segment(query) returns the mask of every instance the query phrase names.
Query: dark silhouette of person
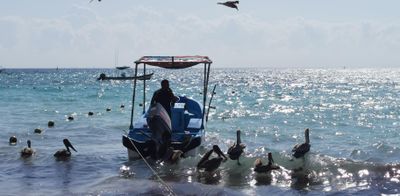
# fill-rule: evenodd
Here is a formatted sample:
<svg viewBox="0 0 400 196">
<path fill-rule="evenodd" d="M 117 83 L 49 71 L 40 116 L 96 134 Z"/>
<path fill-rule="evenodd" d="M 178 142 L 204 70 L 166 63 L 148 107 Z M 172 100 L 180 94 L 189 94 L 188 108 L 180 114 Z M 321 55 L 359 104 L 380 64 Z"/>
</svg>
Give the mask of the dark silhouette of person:
<svg viewBox="0 0 400 196">
<path fill-rule="evenodd" d="M 152 105 L 156 103 L 160 103 L 162 105 L 169 115 L 170 117 L 171 115 L 171 105 L 175 103 L 178 99 L 179 98 L 175 97 L 172 91 L 169 87 L 169 81 L 167 80 L 162 80 L 161 83 L 161 88 L 154 92 L 151 102 L 151 106 Z"/>
</svg>

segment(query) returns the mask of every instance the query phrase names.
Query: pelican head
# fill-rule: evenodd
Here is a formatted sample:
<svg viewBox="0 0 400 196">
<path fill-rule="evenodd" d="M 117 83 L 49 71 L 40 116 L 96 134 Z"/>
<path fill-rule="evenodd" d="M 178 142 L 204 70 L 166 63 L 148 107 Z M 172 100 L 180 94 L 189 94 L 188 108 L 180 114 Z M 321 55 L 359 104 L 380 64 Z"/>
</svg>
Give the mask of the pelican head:
<svg viewBox="0 0 400 196">
<path fill-rule="evenodd" d="M 305 143 L 309 144 L 310 143 L 309 134 L 309 130 L 308 127 L 305 131 Z"/>
<path fill-rule="evenodd" d="M 224 157 L 225 161 L 227 158 L 221 150 L 218 145 L 213 145 L 213 151 L 218 154 L 219 157 L 222 157 L 220 156 Z"/>
<path fill-rule="evenodd" d="M 236 134 L 237 132 L 237 144 L 240 145 L 241 144 L 241 140 L 240 135 L 241 131 L 239 130 L 237 130 Z"/>
<path fill-rule="evenodd" d="M 73 149 L 76 153 L 77 151 L 72 145 L 69 141 L 68 139 L 64 139 L 63 142 L 68 152 L 70 152 L 70 149 L 69 148 Z"/>
<path fill-rule="evenodd" d="M 274 163 L 273 156 L 272 158 L 272 154 L 270 151 L 268 154 L 268 162 L 269 160 L 268 164 L 271 165 Z"/>
</svg>

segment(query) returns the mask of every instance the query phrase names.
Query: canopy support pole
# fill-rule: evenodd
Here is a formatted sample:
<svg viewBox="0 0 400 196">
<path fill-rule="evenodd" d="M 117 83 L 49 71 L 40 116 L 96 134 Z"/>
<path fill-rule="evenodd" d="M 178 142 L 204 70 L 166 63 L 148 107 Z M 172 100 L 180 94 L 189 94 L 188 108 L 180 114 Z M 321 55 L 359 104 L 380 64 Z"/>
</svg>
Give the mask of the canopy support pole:
<svg viewBox="0 0 400 196">
<path fill-rule="evenodd" d="M 210 65 L 209 63 L 208 67 L 208 71 L 207 68 L 207 63 L 204 63 L 204 81 L 203 86 L 204 84 L 203 91 L 203 107 L 202 122 L 201 127 L 205 128 L 204 127 L 204 122 L 205 112 L 205 108 L 207 96 L 207 91 L 208 81 Z"/>
<path fill-rule="evenodd" d="M 145 107 L 146 95 L 146 79 L 144 79 L 143 82 L 143 105 L 142 103 L 143 109 L 143 114 L 145 113 L 145 109 L 146 105 Z M 146 74 L 146 64 L 144 64 L 144 68 L 143 73 L 144 77 Z"/>
<path fill-rule="evenodd" d="M 134 86 L 133 90 L 132 101 L 131 114 L 130 125 L 129 129 L 132 130 L 133 130 L 133 120 L 134 112 L 135 98 L 136 90 L 137 78 L 137 74 L 138 64 L 135 64 L 135 73 Z"/>
</svg>

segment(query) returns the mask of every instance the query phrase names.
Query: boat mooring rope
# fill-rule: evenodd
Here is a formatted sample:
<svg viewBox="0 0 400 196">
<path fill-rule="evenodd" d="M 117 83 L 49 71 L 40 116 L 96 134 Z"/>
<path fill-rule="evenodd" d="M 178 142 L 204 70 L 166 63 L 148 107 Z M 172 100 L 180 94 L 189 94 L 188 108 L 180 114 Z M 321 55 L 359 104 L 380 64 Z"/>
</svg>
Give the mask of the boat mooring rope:
<svg viewBox="0 0 400 196">
<path fill-rule="evenodd" d="M 170 195 L 176 196 L 177 195 L 167 183 L 161 179 L 161 178 L 157 173 L 150 165 L 145 158 L 140 152 L 136 146 L 131 140 L 131 139 L 128 138 L 130 142 L 134 147 L 137 153 L 138 153 L 145 163 L 157 178 L 162 185 L 166 187 L 165 188 L 169 191 Z"/>
</svg>

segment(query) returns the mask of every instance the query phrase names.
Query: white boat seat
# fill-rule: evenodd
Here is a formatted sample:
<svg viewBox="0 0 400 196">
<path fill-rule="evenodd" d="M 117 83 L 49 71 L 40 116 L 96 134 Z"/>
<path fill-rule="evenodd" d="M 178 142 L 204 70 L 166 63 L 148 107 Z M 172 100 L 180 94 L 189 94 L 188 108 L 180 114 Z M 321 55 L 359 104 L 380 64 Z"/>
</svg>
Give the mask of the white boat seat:
<svg viewBox="0 0 400 196">
<path fill-rule="evenodd" d="M 187 127 L 188 128 L 195 129 L 199 129 L 201 128 L 202 120 L 201 118 L 191 118 L 189 121 L 189 123 Z"/>
</svg>

